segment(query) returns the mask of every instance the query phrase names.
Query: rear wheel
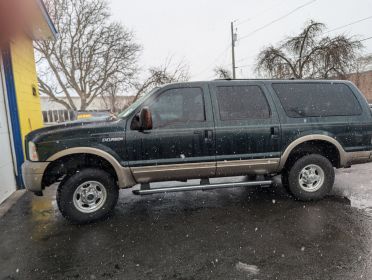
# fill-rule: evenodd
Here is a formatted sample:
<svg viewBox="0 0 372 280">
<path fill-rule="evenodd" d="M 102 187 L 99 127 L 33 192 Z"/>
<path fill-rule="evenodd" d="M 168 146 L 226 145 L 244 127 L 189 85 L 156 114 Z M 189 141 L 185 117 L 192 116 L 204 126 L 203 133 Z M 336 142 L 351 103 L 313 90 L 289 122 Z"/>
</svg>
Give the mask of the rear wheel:
<svg viewBox="0 0 372 280">
<path fill-rule="evenodd" d="M 111 213 L 117 202 L 119 190 L 114 180 L 110 174 L 100 169 L 86 168 L 70 176 L 59 185 L 57 195 L 57 204 L 63 216 L 71 222 L 79 224 L 87 223 L 107 218 Z"/>
<path fill-rule="evenodd" d="M 335 174 L 334 169 L 330 161 L 322 155 L 315 154 L 311 154 L 300 158 L 293 164 L 289 171 L 282 174 L 282 178 L 283 184 L 295 198 L 305 201 L 316 200 L 321 199 L 331 191 L 334 183 Z"/>
<path fill-rule="evenodd" d="M 283 170 L 282 174 L 281 175 L 281 181 L 282 185 L 285 189 L 285 190 L 289 192 L 289 172 L 287 170 Z"/>
</svg>

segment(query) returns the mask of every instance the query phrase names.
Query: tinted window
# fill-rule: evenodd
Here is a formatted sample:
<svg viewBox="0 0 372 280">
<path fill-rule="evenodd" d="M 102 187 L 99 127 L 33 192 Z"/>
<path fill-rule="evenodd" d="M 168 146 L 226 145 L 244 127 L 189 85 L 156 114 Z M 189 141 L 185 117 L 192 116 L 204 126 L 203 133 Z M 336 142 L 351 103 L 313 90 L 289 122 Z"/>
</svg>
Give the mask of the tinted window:
<svg viewBox="0 0 372 280">
<path fill-rule="evenodd" d="M 231 120 L 254 119 L 265 119 L 270 117 L 270 109 L 268 104 L 266 98 L 261 90 L 259 86 L 222 86 L 217 88 L 217 99 L 219 107 L 220 119 L 223 120 Z"/>
<path fill-rule="evenodd" d="M 184 123 L 205 121 L 205 113 L 204 108 L 203 93 L 200 88 L 179 88 L 177 89 L 171 89 L 166 91 L 159 96 L 157 98 L 149 107 L 152 114 L 154 128 L 158 128 L 163 127 L 177 123 Z"/>
<path fill-rule="evenodd" d="M 277 94 L 283 107 L 289 117 L 313 117 L 338 116 L 357 115 L 361 113 L 361 108 L 359 103 L 355 96 L 348 86 L 344 84 L 318 83 L 291 83 L 287 84 L 273 84 L 273 87 Z"/>
</svg>

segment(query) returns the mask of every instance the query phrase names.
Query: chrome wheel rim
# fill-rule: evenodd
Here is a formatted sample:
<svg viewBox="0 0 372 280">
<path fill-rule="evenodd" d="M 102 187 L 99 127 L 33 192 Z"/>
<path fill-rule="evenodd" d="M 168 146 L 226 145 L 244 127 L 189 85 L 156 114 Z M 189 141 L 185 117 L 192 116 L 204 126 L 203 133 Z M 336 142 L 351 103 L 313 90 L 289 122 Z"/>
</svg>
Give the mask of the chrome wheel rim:
<svg viewBox="0 0 372 280">
<path fill-rule="evenodd" d="M 83 213 L 91 213 L 96 211 L 100 209 L 104 204 L 107 198 L 107 193 L 105 188 L 100 182 L 94 181 L 87 181 L 78 186 L 74 193 L 73 198 L 73 203 L 77 210 Z"/>
<path fill-rule="evenodd" d="M 307 192 L 314 192 L 320 189 L 322 186 L 324 182 L 324 177 L 325 177 L 323 169 L 320 166 L 313 164 L 304 167 L 301 171 L 298 178 L 299 184 L 302 190 L 306 191 Z"/>
</svg>

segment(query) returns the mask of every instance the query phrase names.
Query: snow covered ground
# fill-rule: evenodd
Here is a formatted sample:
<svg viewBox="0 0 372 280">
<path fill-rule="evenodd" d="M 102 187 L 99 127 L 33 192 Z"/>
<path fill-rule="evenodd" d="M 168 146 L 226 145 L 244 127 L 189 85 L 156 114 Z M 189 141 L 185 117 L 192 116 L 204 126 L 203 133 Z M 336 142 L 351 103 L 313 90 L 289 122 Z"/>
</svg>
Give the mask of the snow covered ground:
<svg viewBox="0 0 372 280">
<path fill-rule="evenodd" d="M 351 206 L 357 208 L 365 210 L 368 214 L 372 215 L 372 162 L 367 164 L 355 165 L 350 168 L 346 169 L 340 169 L 336 171 L 336 179 L 333 191 L 333 194 L 346 197 L 351 201 Z"/>
</svg>

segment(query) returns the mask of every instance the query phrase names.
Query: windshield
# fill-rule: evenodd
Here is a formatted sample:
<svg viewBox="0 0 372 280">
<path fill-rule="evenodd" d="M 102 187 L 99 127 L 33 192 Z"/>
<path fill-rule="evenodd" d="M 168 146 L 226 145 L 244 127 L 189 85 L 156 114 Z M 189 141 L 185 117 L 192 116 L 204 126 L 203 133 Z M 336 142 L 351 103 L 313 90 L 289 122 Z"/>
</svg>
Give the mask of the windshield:
<svg viewBox="0 0 372 280">
<path fill-rule="evenodd" d="M 142 96 L 134 102 L 117 116 L 120 118 L 124 118 L 131 114 L 134 110 L 155 92 L 160 88 L 158 87 L 156 87 L 148 93 Z"/>
</svg>

